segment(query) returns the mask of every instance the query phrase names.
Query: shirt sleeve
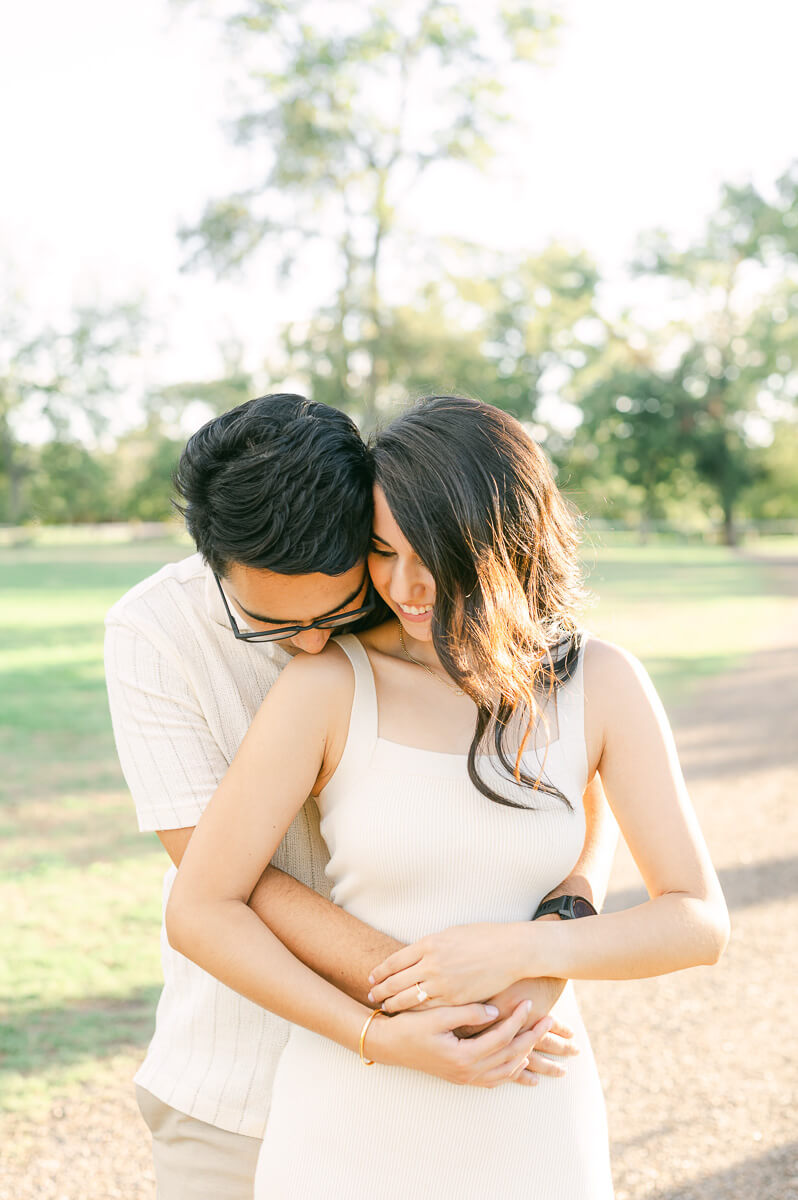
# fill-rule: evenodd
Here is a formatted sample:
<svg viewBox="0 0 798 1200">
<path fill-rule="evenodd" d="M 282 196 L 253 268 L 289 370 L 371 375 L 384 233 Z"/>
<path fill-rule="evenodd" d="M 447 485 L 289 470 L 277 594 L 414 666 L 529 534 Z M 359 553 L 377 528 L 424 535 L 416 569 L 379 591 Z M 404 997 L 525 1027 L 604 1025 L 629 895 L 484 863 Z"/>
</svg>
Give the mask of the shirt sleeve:
<svg viewBox="0 0 798 1200">
<path fill-rule="evenodd" d="M 210 729 L 196 697 L 179 664 L 143 634 L 119 622 L 108 623 L 105 638 L 105 668 L 114 737 L 124 777 L 133 798 L 141 832 L 180 828 L 195 825 L 229 765 Z"/>
</svg>

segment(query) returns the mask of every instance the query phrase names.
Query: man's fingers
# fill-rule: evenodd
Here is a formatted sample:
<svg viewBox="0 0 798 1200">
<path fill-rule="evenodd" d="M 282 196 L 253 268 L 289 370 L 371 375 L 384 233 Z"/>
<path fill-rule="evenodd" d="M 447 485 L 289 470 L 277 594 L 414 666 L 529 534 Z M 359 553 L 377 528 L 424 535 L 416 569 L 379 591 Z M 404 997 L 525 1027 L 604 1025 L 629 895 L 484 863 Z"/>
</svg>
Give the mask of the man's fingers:
<svg viewBox="0 0 798 1200">
<path fill-rule="evenodd" d="M 574 1032 L 573 1028 L 556 1018 L 552 1018 L 553 1022 L 550 1032 L 558 1037 L 569 1039 L 574 1037 Z"/>
<path fill-rule="evenodd" d="M 539 1075 L 546 1075 L 552 1077 L 562 1077 L 566 1075 L 566 1070 L 561 1064 L 553 1062 L 541 1054 L 533 1050 L 529 1056 L 528 1070 Z"/>
<path fill-rule="evenodd" d="M 567 1041 L 560 1037 L 555 1036 L 552 1030 L 537 1042 L 535 1049 L 543 1053 L 555 1055 L 559 1057 L 572 1057 L 579 1054 L 579 1047 L 572 1041 Z"/>
</svg>

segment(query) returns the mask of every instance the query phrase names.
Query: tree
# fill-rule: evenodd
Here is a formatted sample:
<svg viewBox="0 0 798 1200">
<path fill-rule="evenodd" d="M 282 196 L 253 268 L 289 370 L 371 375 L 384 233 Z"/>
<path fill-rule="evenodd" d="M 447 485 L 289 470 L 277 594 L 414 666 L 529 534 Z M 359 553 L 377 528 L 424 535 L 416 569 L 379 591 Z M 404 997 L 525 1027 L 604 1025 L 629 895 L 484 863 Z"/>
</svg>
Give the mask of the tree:
<svg viewBox="0 0 798 1200">
<path fill-rule="evenodd" d="M 334 294 L 317 307 L 307 335 L 323 340 L 323 360 L 318 356 L 315 379 L 324 392 L 340 398 L 359 396 L 366 426 L 372 424 L 391 380 L 386 353 L 388 326 L 387 269 L 401 277 L 405 258 L 426 269 L 417 236 L 402 228 L 401 207 L 422 178 L 446 162 L 485 167 L 498 129 L 511 118 L 502 81 L 514 64 L 535 59 L 556 28 L 556 18 L 536 5 L 510 2 L 485 8 L 478 23 L 468 19 L 457 4 L 434 0 L 397 5 L 373 0 L 354 6 L 333 1 L 323 6 L 308 0 L 251 0 L 229 20 L 238 40 L 238 64 L 248 62 L 250 85 L 232 129 L 238 144 L 260 154 L 261 174 L 252 186 L 208 205 L 198 224 L 181 232 L 194 264 L 209 263 L 220 273 L 243 263 L 261 246 L 278 244 L 284 272 L 326 246 L 334 248 Z"/>
<path fill-rule="evenodd" d="M 757 431 L 795 408 L 798 376 L 798 163 L 778 180 L 775 199 L 767 201 L 753 185 L 723 188 L 721 203 L 699 240 L 682 249 L 660 230 L 643 240 L 636 268 L 641 272 L 665 276 L 676 284 L 684 316 L 671 323 L 670 347 L 678 353 L 678 366 L 672 375 L 678 384 L 678 438 L 692 456 L 695 472 L 715 490 L 722 513 L 724 538 L 728 545 L 736 541 L 735 519 L 743 493 L 755 480 Z"/>
<path fill-rule="evenodd" d="M 63 328 L 47 327 L 32 333 L 27 330 L 19 307 L 13 309 L 0 331 L 0 450 L 6 485 L 6 506 L 1 518 L 14 525 L 25 511 L 24 485 L 34 472 L 36 459 L 30 444 L 51 438 L 69 455 L 69 445 L 78 438 L 98 439 L 107 428 L 123 387 L 118 375 L 122 361 L 137 349 L 143 328 L 143 316 L 138 305 L 126 304 L 103 308 L 80 308 Z"/>
<path fill-rule="evenodd" d="M 45 524 L 98 523 L 111 520 L 118 516 L 114 505 L 111 468 L 77 441 L 53 440 L 44 445 L 39 452 L 35 471 L 31 475 L 29 500 L 31 515 Z"/>
</svg>

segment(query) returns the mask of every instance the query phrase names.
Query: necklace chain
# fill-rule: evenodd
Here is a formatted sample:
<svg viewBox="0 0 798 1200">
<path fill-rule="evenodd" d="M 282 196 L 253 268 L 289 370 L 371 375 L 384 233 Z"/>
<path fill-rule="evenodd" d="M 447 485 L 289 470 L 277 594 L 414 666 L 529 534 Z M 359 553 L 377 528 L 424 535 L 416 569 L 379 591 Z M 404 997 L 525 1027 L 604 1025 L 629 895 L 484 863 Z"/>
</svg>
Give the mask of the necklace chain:
<svg viewBox="0 0 798 1200">
<path fill-rule="evenodd" d="M 445 679 L 426 664 L 412 656 L 408 650 L 405 642 L 403 626 L 400 621 L 399 626 L 399 638 L 401 647 L 404 654 L 409 661 L 419 666 L 423 669 L 441 684 L 458 696 L 462 696 L 466 694 L 463 690 Z"/>
</svg>

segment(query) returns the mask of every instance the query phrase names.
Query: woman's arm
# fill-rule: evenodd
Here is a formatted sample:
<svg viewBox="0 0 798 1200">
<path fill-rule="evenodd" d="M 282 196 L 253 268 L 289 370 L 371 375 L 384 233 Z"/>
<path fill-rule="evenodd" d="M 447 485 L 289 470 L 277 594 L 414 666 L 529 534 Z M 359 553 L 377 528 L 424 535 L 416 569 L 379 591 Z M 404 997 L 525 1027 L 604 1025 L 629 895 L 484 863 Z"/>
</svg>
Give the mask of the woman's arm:
<svg viewBox="0 0 798 1200">
<path fill-rule="evenodd" d="M 315 974 L 292 955 L 248 905 L 250 894 L 307 795 L 318 788 L 340 748 L 342 715 L 350 712 L 353 688 L 351 670 L 335 646 L 321 656 L 294 659 L 267 696 L 228 771 L 199 822 L 184 853 L 166 911 L 166 928 L 172 946 L 235 990 L 277 1014 L 357 1051 L 363 1024 L 371 1010 Z M 456 1081 L 493 1086 L 522 1071 L 529 1052 L 551 1023 L 523 1032 L 527 1009 L 521 1004 L 508 1019 L 476 1038 L 459 1040 L 451 1030 L 462 1025 L 480 1025 L 499 1014 L 480 1004 L 455 1009 L 444 1008 L 371 1023 L 366 1052 L 381 1061 L 410 1066 Z"/>
<path fill-rule="evenodd" d="M 385 1008 L 397 1012 L 404 1006 L 400 993 L 419 978 L 428 993 L 452 1003 L 470 995 L 492 995 L 517 978 L 528 975 L 596 979 L 642 978 L 718 961 L 729 937 L 728 915 L 719 884 L 685 788 L 671 731 L 661 704 L 644 669 L 630 656 L 610 644 L 591 641 L 585 652 L 585 691 L 590 724 L 588 740 L 590 762 L 597 766 L 614 813 L 651 897 L 646 903 L 623 912 L 569 921 L 459 927 L 425 939 L 389 957 L 375 972 L 374 1003 L 395 997 Z"/>
</svg>

